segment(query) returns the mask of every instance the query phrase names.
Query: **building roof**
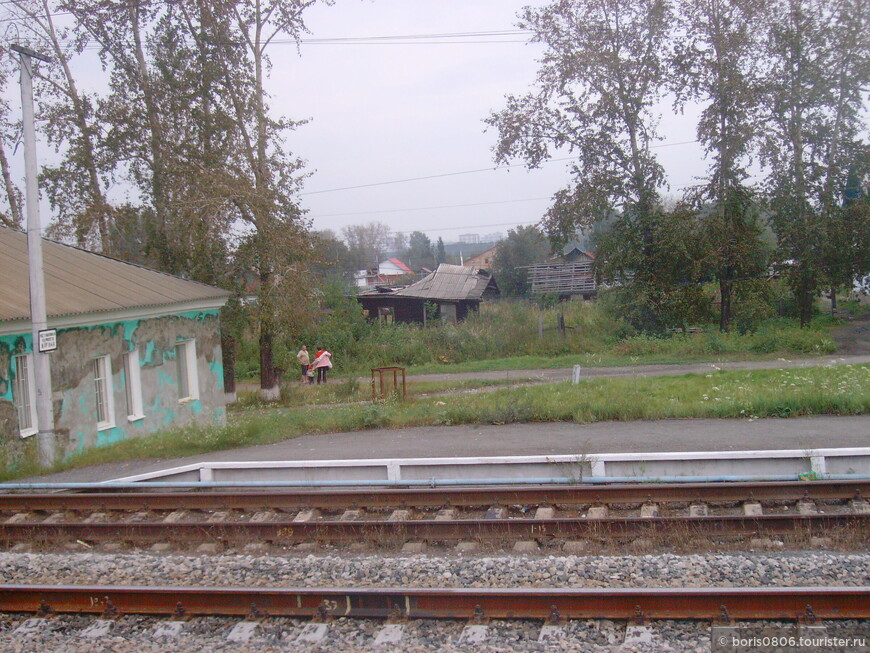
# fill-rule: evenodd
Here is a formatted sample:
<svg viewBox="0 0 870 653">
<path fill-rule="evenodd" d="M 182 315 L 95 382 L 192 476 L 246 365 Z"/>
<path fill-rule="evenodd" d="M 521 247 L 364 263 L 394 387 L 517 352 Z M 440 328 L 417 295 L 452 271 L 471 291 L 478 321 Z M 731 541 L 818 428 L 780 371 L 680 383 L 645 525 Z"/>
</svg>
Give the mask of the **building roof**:
<svg viewBox="0 0 870 653">
<path fill-rule="evenodd" d="M 594 253 L 582 247 L 580 242 L 575 240 L 568 243 L 562 248 L 562 257 L 568 256 L 575 252 L 575 251 L 584 255 L 593 260 L 596 258 Z"/>
<path fill-rule="evenodd" d="M 220 307 L 231 293 L 208 285 L 184 279 L 43 238 L 43 264 L 45 280 L 46 310 L 48 317 L 54 317 L 163 306 L 209 300 Z M 30 320 L 29 274 L 27 239 L 26 233 L 0 226 L 0 321 Z"/>
<path fill-rule="evenodd" d="M 394 294 L 398 296 L 444 300 L 481 300 L 487 290 L 487 296 L 499 293 L 494 280 L 489 272 L 468 267 L 441 263 L 436 270 L 417 282 L 401 289 L 396 290 Z"/>
<path fill-rule="evenodd" d="M 399 269 L 408 274 L 413 274 L 413 270 L 408 267 L 407 265 L 397 258 L 391 258 L 387 260 Z"/>
</svg>

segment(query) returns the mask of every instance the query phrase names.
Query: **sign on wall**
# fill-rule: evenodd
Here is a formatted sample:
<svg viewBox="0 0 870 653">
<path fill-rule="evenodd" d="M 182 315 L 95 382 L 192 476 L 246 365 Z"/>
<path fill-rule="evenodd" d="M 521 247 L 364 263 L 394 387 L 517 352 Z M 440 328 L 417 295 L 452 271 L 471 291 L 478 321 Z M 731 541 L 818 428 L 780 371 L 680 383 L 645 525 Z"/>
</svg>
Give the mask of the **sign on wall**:
<svg viewBox="0 0 870 653">
<path fill-rule="evenodd" d="M 57 334 L 56 329 L 48 329 L 38 331 L 38 351 L 43 353 L 53 351 L 57 349 Z"/>
</svg>

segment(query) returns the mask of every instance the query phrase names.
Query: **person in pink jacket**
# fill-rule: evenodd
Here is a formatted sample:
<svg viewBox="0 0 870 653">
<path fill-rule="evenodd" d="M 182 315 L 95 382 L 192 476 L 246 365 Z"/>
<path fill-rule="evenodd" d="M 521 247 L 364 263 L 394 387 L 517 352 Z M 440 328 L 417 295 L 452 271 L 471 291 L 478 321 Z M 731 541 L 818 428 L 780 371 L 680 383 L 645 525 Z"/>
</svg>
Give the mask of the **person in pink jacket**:
<svg viewBox="0 0 870 653">
<path fill-rule="evenodd" d="M 327 371 L 332 368 L 332 354 L 326 350 L 318 347 L 315 356 L 315 358 L 311 366 L 316 371 L 317 377 L 317 384 L 326 383 L 327 381 Z"/>
</svg>

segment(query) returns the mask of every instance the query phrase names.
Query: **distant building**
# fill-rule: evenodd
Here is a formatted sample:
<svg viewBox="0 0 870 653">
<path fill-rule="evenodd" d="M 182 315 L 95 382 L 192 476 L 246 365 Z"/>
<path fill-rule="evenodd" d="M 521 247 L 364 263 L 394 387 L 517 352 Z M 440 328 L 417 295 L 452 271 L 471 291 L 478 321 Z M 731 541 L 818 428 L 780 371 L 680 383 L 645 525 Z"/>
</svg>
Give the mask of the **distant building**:
<svg viewBox="0 0 870 653">
<path fill-rule="evenodd" d="M 495 232 L 482 236 L 481 241 L 485 243 L 496 243 L 504 239 L 504 235 L 500 232 Z"/>
<path fill-rule="evenodd" d="M 499 246 L 496 245 L 475 256 L 465 260 L 464 259 L 463 266 L 468 267 L 488 270 L 492 270 L 492 261 Z"/>
<path fill-rule="evenodd" d="M 472 234 L 463 234 L 459 236 L 459 242 L 466 244 L 477 244 L 481 242 L 480 235 L 476 233 Z"/>
<path fill-rule="evenodd" d="M 400 281 L 414 274 L 413 270 L 397 258 L 390 258 L 380 263 L 377 269 L 361 270 L 354 275 L 356 287 L 366 287 L 378 285 L 389 285 Z"/>
<path fill-rule="evenodd" d="M 193 422 L 224 423 L 225 405 L 219 312 L 230 294 L 226 291 L 44 239 L 43 244 L 47 327 L 56 330 L 57 349 L 49 353 L 56 448 L 60 456 Z M 22 440 L 36 433 L 35 383 L 29 299 L 27 234 L 0 226 L 0 384 L 0 439 L 14 451 Z"/>
<path fill-rule="evenodd" d="M 381 286 L 358 293 L 357 298 L 369 319 L 390 322 L 421 323 L 434 319 L 444 322 L 454 322 L 464 319 L 470 311 L 477 311 L 481 301 L 499 296 L 499 290 L 491 274 L 484 270 L 446 264 L 440 264 L 436 270 L 419 281 L 402 288 L 389 288 Z"/>
</svg>

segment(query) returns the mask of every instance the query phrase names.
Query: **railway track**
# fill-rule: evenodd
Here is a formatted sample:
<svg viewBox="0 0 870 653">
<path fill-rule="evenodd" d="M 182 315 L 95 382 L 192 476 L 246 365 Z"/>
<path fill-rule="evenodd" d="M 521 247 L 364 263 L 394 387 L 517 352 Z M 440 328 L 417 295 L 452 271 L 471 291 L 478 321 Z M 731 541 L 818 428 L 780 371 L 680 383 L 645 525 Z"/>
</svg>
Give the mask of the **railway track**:
<svg viewBox="0 0 870 653">
<path fill-rule="evenodd" d="M 389 619 L 538 619 L 558 622 L 564 619 L 600 618 L 641 621 L 645 619 L 758 620 L 870 619 L 870 588 L 862 587 L 582 589 L 540 588 L 506 589 L 423 588 L 274 588 L 77 586 L 3 585 L 0 594 L 0 611 L 46 615 L 56 613 L 83 613 L 112 616 L 136 614 L 188 617 L 212 615 L 265 617 L 270 616 L 309 617 L 324 620 L 339 617 Z"/>
<path fill-rule="evenodd" d="M 587 538 L 706 535 L 719 537 L 795 533 L 805 536 L 867 531 L 870 510 L 864 497 L 870 490 L 869 481 L 815 481 L 807 482 L 594 486 L 457 488 L 431 490 L 230 492 L 226 491 L 12 493 L 0 495 L 0 541 L 9 547 L 19 544 L 55 545 L 72 541 L 92 544 L 119 542 L 140 546 L 156 543 L 209 543 L 230 546 L 254 543 L 289 545 L 304 542 L 360 542 L 387 547 L 408 542 L 503 541 L 558 541 Z"/>
</svg>

